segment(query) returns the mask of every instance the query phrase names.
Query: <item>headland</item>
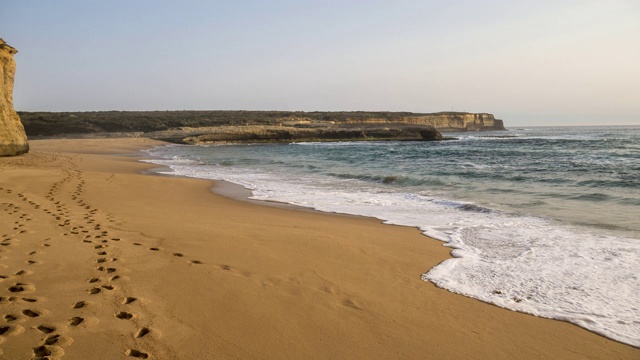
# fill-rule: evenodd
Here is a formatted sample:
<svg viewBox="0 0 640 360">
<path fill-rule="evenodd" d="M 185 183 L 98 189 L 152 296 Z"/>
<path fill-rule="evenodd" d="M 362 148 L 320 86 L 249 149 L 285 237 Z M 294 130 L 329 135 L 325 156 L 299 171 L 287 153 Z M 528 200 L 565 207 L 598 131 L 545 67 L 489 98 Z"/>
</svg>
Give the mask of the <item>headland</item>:
<svg viewBox="0 0 640 360">
<path fill-rule="evenodd" d="M 30 138 L 46 138 L 57 137 L 80 138 L 123 137 L 140 137 L 187 144 L 322 141 L 396 140 L 435 141 L 444 139 L 440 132 L 505 130 L 502 120 L 495 119 L 493 115 L 484 113 L 447 112 L 435 113 L 385 112 L 307 112 L 261 111 L 110 111 L 106 112 L 18 112 Z"/>
</svg>

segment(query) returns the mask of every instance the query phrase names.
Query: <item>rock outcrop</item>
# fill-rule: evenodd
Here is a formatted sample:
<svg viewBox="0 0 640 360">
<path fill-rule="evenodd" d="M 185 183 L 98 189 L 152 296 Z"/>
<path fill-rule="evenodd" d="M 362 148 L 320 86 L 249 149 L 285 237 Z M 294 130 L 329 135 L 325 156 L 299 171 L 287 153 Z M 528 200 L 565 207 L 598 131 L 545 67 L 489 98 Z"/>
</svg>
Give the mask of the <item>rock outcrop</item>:
<svg viewBox="0 0 640 360">
<path fill-rule="evenodd" d="M 192 144 L 229 143 L 257 143 L 327 141 L 366 141 L 375 140 L 379 141 L 388 140 L 436 141 L 443 140 L 442 136 L 433 126 L 427 125 L 393 124 L 380 125 L 376 124 L 358 124 L 356 125 L 333 125 L 305 127 L 262 125 L 224 126 L 193 128 L 181 128 L 147 133 L 142 136 L 165 141 L 177 143 Z"/>
<path fill-rule="evenodd" d="M 10 156 L 19 155 L 28 152 L 29 148 L 24 128 L 13 106 L 13 93 L 14 79 L 16 67 L 14 55 L 18 51 L 5 43 L 4 40 L 0 39 L 0 156 Z"/>
</svg>

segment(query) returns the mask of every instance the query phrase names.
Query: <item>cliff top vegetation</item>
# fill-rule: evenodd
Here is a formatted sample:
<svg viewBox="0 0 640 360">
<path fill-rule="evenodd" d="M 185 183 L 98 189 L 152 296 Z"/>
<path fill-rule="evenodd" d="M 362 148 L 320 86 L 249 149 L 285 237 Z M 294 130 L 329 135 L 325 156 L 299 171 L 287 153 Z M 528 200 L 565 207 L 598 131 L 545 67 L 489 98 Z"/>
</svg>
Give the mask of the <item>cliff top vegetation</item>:
<svg viewBox="0 0 640 360">
<path fill-rule="evenodd" d="M 404 112 L 371 112 L 365 111 L 343 112 L 331 112 L 317 111 L 313 112 L 293 111 L 244 111 L 200 110 L 198 111 L 110 111 L 88 112 L 18 112 L 28 136 L 53 136 L 65 134 L 82 134 L 104 132 L 144 132 L 159 131 L 184 127 L 238 126 L 249 125 L 275 125 L 291 123 L 355 123 L 373 121 L 379 122 L 400 123 L 403 118 L 413 117 L 444 116 L 455 118 L 462 118 L 471 114 L 462 112 L 418 113 Z"/>
</svg>

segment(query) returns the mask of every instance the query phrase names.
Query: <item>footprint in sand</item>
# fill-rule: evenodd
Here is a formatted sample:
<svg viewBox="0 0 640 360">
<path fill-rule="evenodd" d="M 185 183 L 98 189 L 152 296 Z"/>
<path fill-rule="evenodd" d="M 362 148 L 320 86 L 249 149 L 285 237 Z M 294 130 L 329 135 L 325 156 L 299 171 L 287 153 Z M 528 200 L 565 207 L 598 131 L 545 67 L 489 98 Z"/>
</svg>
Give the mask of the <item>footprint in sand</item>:
<svg viewBox="0 0 640 360">
<path fill-rule="evenodd" d="M 83 308 L 87 306 L 87 303 L 84 301 L 77 301 L 79 302 L 75 302 L 73 306 L 74 309 L 78 309 Z"/>
<path fill-rule="evenodd" d="M 183 257 L 184 255 L 181 253 L 173 253 L 173 256 L 179 257 Z"/>
<path fill-rule="evenodd" d="M 88 290 L 88 293 L 92 295 L 93 295 L 97 294 L 101 292 L 101 289 L 99 288 L 92 288 Z"/>
<path fill-rule="evenodd" d="M 83 322 L 84 320 L 84 318 L 80 317 L 74 317 L 70 319 L 69 320 L 69 325 L 73 326 L 77 326 Z"/>
<path fill-rule="evenodd" d="M 116 314 L 115 313 L 115 317 L 123 320 L 128 320 L 132 319 L 134 315 L 130 313 L 122 311 Z"/>
<path fill-rule="evenodd" d="M 203 262 L 199 260 L 190 260 L 189 263 L 194 264 L 203 264 Z"/>
<path fill-rule="evenodd" d="M 129 349 L 124 353 L 128 356 L 143 359 L 147 359 L 149 356 L 149 354 L 133 349 Z"/>
<path fill-rule="evenodd" d="M 46 334 L 49 334 L 57 330 L 56 329 L 56 328 L 52 326 L 49 326 L 41 325 L 37 327 L 38 330 Z"/>
<path fill-rule="evenodd" d="M 9 336 L 17 335 L 23 333 L 25 329 L 21 326 L 17 325 L 3 325 L 5 326 L 0 326 L 0 335 Z"/>
<path fill-rule="evenodd" d="M 33 289 L 33 286 L 23 283 L 16 283 L 16 284 L 8 288 L 9 291 L 15 293 L 23 292 L 25 291 L 29 291 Z"/>
<path fill-rule="evenodd" d="M 134 337 L 137 338 L 141 338 L 149 334 L 150 333 L 150 329 L 145 327 L 143 327 L 135 333 Z"/>
<path fill-rule="evenodd" d="M 48 336 L 45 340 L 45 345 L 53 345 L 59 342 L 60 338 L 60 336 L 59 334 L 55 334 L 55 335 Z"/>
<path fill-rule="evenodd" d="M 134 302 L 138 299 L 134 297 L 126 297 L 123 301 L 122 303 L 126 305 Z"/>
<path fill-rule="evenodd" d="M 45 340 L 45 345 L 41 345 L 33 348 L 33 359 L 57 359 L 61 358 L 64 354 L 64 350 L 59 346 L 50 345 L 49 343 L 53 344 L 57 343 L 59 335 L 51 336 Z"/>
<path fill-rule="evenodd" d="M 40 313 L 36 311 L 28 309 L 26 309 L 22 311 L 22 314 L 28 317 L 35 318 L 40 316 Z"/>
<path fill-rule="evenodd" d="M 61 355 L 62 349 L 58 347 L 43 345 L 33 348 L 33 355 L 35 359 L 49 359 L 55 352 L 56 354 L 57 355 Z M 54 357 L 57 358 L 57 356 Z"/>
</svg>

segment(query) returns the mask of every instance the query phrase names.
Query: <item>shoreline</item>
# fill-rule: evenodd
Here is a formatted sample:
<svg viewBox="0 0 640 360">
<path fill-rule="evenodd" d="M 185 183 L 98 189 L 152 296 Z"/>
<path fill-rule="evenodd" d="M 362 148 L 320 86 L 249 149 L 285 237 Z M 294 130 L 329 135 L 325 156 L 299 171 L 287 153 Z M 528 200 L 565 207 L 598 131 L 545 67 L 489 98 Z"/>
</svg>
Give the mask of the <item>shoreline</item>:
<svg viewBox="0 0 640 360">
<path fill-rule="evenodd" d="M 6 275 L 17 273 L 25 266 L 30 273 L 8 276 L 3 284 L 25 283 L 37 306 L 21 301 L 0 306 L 19 319 L 2 337 L 3 358 L 31 356 L 32 349 L 46 337 L 38 327 L 51 325 L 64 341 L 47 347 L 73 358 L 117 358 L 141 352 L 158 359 L 202 358 L 215 353 L 221 358 L 509 358 L 524 356 L 534 358 L 635 358 L 640 354 L 639 349 L 610 340 L 568 323 L 517 313 L 449 292 L 419 278 L 422 272 L 449 257 L 449 251 L 440 240 L 428 239 L 415 228 L 384 225 L 380 220 L 273 206 L 261 206 L 227 198 L 209 191 L 216 182 L 199 179 L 142 175 L 140 171 L 156 166 L 122 154 L 152 146 L 153 141 L 137 139 L 113 139 L 105 140 L 46 140 L 32 142 L 33 152 L 18 158 L 1 159 L 0 183 L 4 216 L 16 224 L 17 230 L 4 235 L 10 244 L 1 248 Z M 87 293 L 94 276 L 102 286 L 99 294 Z M 38 317 L 22 316 L 27 309 L 40 312 Z M 84 319 L 78 326 L 68 322 L 75 316 Z M 83 300 L 88 306 L 77 309 L 70 305 Z M 53 252 L 54 257 L 37 258 L 40 253 Z M 128 320 L 115 316 L 123 312 L 132 315 Z M 98 270 L 113 266 L 113 274 Z M 125 305 L 118 299 L 136 299 Z M 12 296 L 5 289 L 0 296 Z M 143 328 L 149 332 L 137 338 Z M 37 254 L 28 255 L 33 247 Z"/>
<path fill-rule="evenodd" d="M 422 280 L 448 292 L 479 301 L 503 309 L 550 320 L 566 322 L 613 341 L 626 345 L 639 348 L 636 339 L 628 337 L 622 340 L 605 331 L 598 328 L 589 327 L 585 321 L 575 321 L 580 319 L 567 317 L 563 314 L 541 314 L 534 311 L 522 309 L 515 309 L 472 294 L 466 293 L 455 288 L 449 288 L 431 279 L 427 274 L 436 267 L 446 260 L 455 258 L 451 253 L 457 247 L 449 246 L 450 242 L 429 234 L 418 226 L 398 223 L 393 223 L 375 215 L 365 215 L 334 211 L 321 210 L 310 206 L 296 205 L 276 200 L 252 199 L 253 194 L 252 190 L 241 185 L 225 180 L 200 178 L 167 173 L 157 173 L 163 171 L 172 171 L 168 165 L 154 164 L 159 166 L 158 171 L 151 174 L 166 176 L 172 176 L 196 179 L 204 179 L 212 181 L 213 185 L 211 189 L 212 192 L 230 199 L 258 205 L 293 209 L 299 211 L 306 211 L 321 214 L 332 214 L 340 216 L 353 217 L 365 219 L 371 219 L 388 226 L 406 227 L 418 230 L 429 241 L 435 241 L 446 247 L 450 251 L 449 255 L 440 262 L 431 267 L 424 270 L 421 276 Z M 156 158 L 162 160 L 167 158 Z"/>
<path fill-rule="evenodd" d="M 273 207 L 295 209 L 299 211 L 306 211 L 324 213 L 322 211 L 307 207 L 295 205 L 283 202 L 275 201 L 250 199 L 253 195 L 251 190 L 239 184 L 223 180 L 214 180 L 194 178 L 186 176 L 166 173 L 161 172 L 171 168 L 158 164 L 146 163 L 152 165 L 156 165 L 156 167 L 140 171 L 144 175 L 190 179 L 195 179 L 211 181 L 211 186 L 210 191 L 216 194 L 232 200 L 239 201 L 255 205 Z M 348 214 L 334 213 L 337 214 L 347 216 L 357 216 Z M 143 160 L 143 156 L 139 156 L 140 160 Z"/>
</svg>

